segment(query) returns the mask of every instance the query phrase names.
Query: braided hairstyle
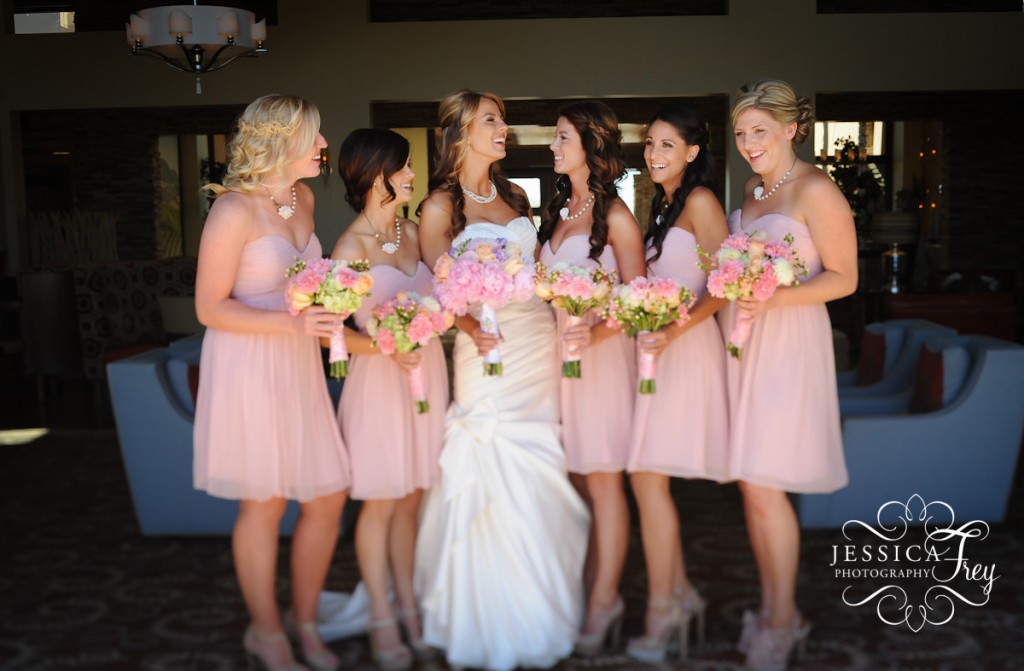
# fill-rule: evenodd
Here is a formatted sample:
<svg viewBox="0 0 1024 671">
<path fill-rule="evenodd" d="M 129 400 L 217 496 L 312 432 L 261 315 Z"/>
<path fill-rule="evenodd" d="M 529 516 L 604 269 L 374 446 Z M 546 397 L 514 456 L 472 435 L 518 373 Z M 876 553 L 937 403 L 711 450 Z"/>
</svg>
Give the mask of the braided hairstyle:
<svg viewBox="0 0 1024 671">
<path fill-rule="evenodd" d="M 708 147 L 709 136 L 707 126 L 690 107 L 678 103 L 669 105 L 659 110 L 647 124 L 647 128 L 659 121 L 671 125 L 687 145 L 699 147 L 699 151 L 693 161 L 686 166 L 679 186 L 669 200 L 662 184 L 655 184 L 655 193 L 652 203 L 648 227 L 645 237 L 645 244 L 653 247 L 656 251 L 647 261 L 648 266 L 662 255 L 664 239 L 679 217 L 691 192 L 697 187 L 702 186 L 714 191 L 714 170 L 713 159 Z"/>
<path fill-rule="evenodd" d="M 579 134 L 585 153 L 586 164 L 590 172 L 587 180 L 589 189 L 596 196 L 592 208 L 593 223 L 589 240 L 591 246 L 589 257 L 597 261 L 607 244 L 608 238 L 607 212 L 618 195 L 616 183 L 627 170 L 621 143 L 622 138 L 616 115 L 606 104 L 598 101 L 582 101 L 570 104 L 560 110 L 559 117 L 568 120 Z M 572 195 L 571 183 L 568 175 L 560 175 L 556 182 L 557 193 L 547 205 L 542 215 L 542 223 L 538 235 L 539 245 L 550 240 L 560 217 L 559 212 L 569 201 Z"/>
<path fill-rule="evenodd" d="M 447 96 L 441 100 L 439 107 L 440 142 L 437 151 L 436 164 L 428 182 L 429 192 L 441 191 L 449 194 L 453 203 L 452 222 L 452 236 L 456 236 L 466 227 L 465 199 L 459 177 L 469 150 L 468 128 L 476 117 L 482 100 L 489 99 L 495 103 L 504 118 L 505 112 L 504 102 L 493 93 L 471 91 L 463 89 Z M 521 215 L 530 216 L 530 208 L 528 198 L 513 191 L 511 183 L 496 164 L 490 164 L 489 177 L 494 183 L 499 197 Z M 422 213 L 422 201 L 416 211 L 417 217 Z"/>
</svg>

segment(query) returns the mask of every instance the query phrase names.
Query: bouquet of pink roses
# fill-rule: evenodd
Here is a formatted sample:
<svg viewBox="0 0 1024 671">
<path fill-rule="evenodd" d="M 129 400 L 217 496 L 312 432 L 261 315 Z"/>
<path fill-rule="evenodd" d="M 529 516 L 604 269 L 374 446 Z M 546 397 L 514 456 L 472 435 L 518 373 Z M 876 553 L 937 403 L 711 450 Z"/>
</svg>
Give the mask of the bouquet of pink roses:
<svg viewBox="0 0 1024 671">
<path fill-rule="evenodd" d="M 605 313 L 610 326 L 617 322 L 625 328 L 630 337 L 642 332 L 652 332 L 672 323 L 683 324 L 689 319 L 689 308 L 695 300 L 693 293 L 674 279 L 667 277 L 648 278 L 639 275 L 627 285 L 620 285 L 613 289 Z M 655 394 L 656 359 L 652 353 L 641 353 L 639 364 L 639 392 L 643 394 Z"/>
<path fill-rule="evenodd" d="M 369 266 L 367 261 L 346 262 L 320 258 L 309 262 L 296 258 L 295 262 L 285 273 L 290 278 L 285 291 L 289 311 L 294 315 L 313 304 L 321 305 L 330 312 L 347 316 L 358 310 L 373 284 L 372 276 L 368 272 Z M 331 376 L 336 380 L 348 374 L 348 354 L 342 330 L 338 329 L 331 337 L 329 359 Z"/>
<path fill-rule="evenodd" d="M 403 353 L 415 351 L 450 328 L 453 322 L 452 315 L 443 311 L 437 301 L 431 297 L 423 297 L 413 292 L 399 292 L 394 299 L 376 305 L 367 324 L 367 331 L 382 354 L 390 355 L 397 351 Z M 426 386 L 422 366 L 418 366 L 409 371 L 410 389 L 418 414 L 426 413 L 429 409 L 426 393 Z"/>
<path fill-rule="evenodd" d="M 496 310 L 508 303 L 528 301 L 534 294 L 534 272 L 532 259 L 524 260 L 520 246 L 503 238 L 489 240 L 467 240 L 440 257 L 434 266 L 435 296 L 444 310 L 455 315 L 465 315 L 472 305 L 480 305 L 480 326 L 487 333 L 498 334 Z M 499 348 L 487 352 L 484 362 L 485 375 L 502 375 L 502 366 Z"/>
<path fill-rule="evenodd" d="M 560 261 L 548 267 L 538 263 L 536 267 L 536 293 L 542 299 L 563 310 L 568 314 L 568 326 L 574 326 L 582 322 L 583 317 L 589 310 L 603 308 L 616 281 L 616 273 L 607 271 L 595 263 L 579 265 L 566 261 Z M 580 354 L 574 351 L 566 351 L 563 360 L 563 378 L 581 378 Z"/>
<path fill-rule="evenodd" d="M 762 301 L 770 298 L 778 286 L 788 286 L 800 284 L 796 277 L 808 275 L 803 261 L 792 247 L 794 238 L 788 233 L 781 242 L 769 240 L 766 231 L 755 231 L 749 234 L 740 233 L 729 236 L 712 258 L 713 266 L 708 273 L 707 288 L 711 295 L 732 301 L 751 296 Z M 738 313 L 727 346 L 730 355 L 738 359 L 742 356 L 742 347 L 749 337 L 752 325 L 750 320 Z"/>
</svg>

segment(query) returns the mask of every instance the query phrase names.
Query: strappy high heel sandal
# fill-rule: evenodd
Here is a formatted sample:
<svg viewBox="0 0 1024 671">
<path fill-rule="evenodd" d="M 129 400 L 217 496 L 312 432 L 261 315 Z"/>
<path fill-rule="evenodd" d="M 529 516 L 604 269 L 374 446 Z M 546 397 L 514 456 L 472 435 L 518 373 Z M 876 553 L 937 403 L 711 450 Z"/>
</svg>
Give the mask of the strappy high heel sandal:
<svg viewBox="0 0 1024 671">
<path fill-rule="evenodd" d="M 756 634 L 768 621 L 770 614 L 767 610 L 759 613 L 749 610 L 744 610 L 742 617 L 742 627 L 740 637 L 736 646 L 736 650 L 741 653 L 745 654 L 749 651 L 751 643 Z"/>
<path fill-rule="evenodd" d="M 284 616 L 284 624 L 285 630 L 294 642 L 298 644 L 305 661 L 313 671 L 337 671 L 340 667 L 340 660 L 324 644 L 321 639 L 315 622 L 298 623 L 289 610 Z"/>
<path fill-rule="evenodd" d="M 382 671 L 404 671 L 410 668 L 413 662 L 413 655 L 409 648 L 404 644 L 400 642 L 388 648 L 380 648 L 376 641 L 375 632 L 386 628 L 398 628 L 394 617 L 380 619 L 371 619 L 367 627 L 370 638 L 371 648 L 371 655 L 374 662 Z"/>
<path fill-rule="evenodd" d="M 261 668 L 267 671 L 310 671 L 305 667 L 295 661 L 289 641 L 283 632 L 277 632 L 269 634 L 260 634 L 251 625 L 245 632 L 243 639 L 243 647 L 246 653 L 247 661 L 247 668 L 251 671 Z"/>
<path fill-rule="evenodd" d="M 622 598 L 618 597 L 614 606 L 603 615 L 604 620 L 595 632 L 587 634 L 581 633 L 574 649 L 576 654 L 585 657 L 593 657 L 601 653 L 610 634 L 613 647 L 617 648 L 620 644 L 623 619 L 625 607 Z"/>
<path fill-rule="evenodd" d="M 803 659 L 806 654 L 807 641 L 812 625 L 797 613 L 792 624 L 787 627 L 772 628 L 767 626 L 761 627 L 752 639 L 746 661 L 747 668 L 756 671 L 787 671 L 791 657 L 795 655 L 798 661 Z"/>
<path fill-rule="evenodd" d="M 681 659 L 686 657 L 688 653 L 689 633 L 689 622 L 695 622 L 697 644 L 703 646 L 705 638 L 705 617 L 707 605 L 706 601 L 692 585 L 688 591 L 677 590 L 675 594 L 679 604 L 684 632 L 681 642 L 684 652 Z"/>
<path fill-rule="evenodd" d="M 648 606 L 648 616 L 652 612 L 661 612 L 665 614 L 660 627 L 653 634 L 649 628 L 643 637 L 630 639 L 626 651 L 627 656 L 638 661 L 655 664 L 664 662 L 670 645 L 675 640 L 679 640 L 679 661 L 683 660 L 687 655 L 687 633 L 689 618 L 683 616 L 679 600 L 674 597 L 651 601 Z"/>
<path fill-rule="evenodd" d="M 437 654 L 434 648 L 427 644 L 422 637 L 422 623 L 418 609 L 412 608 L 399 610 L 399 624 L 404 634 L 405 640 L 415 657 L 419 661 L 430 661 L 436 658 Z M 417 626 L 414 628 L 409 625 L 409 621 L 415 621 Z M 418 629 L 420 633 L 414 637 L 412 632 Z"/>
</svg>

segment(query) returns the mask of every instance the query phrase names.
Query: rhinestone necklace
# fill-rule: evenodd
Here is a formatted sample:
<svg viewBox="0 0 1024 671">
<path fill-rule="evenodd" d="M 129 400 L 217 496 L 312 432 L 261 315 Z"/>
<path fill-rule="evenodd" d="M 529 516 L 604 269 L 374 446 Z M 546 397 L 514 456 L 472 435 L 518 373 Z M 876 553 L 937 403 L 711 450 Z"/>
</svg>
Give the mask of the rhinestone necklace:
<svg viewBox="0 0 1024 671">
<path fill-rule="evenodd" d="M 462 190 L 465 195 L 475 202 L 482 204 L 486 204 L 494 201 L 497 195 L 497 190 L 493 181 L 489 180 L 490 188 L 490 192 L 489 196 L 481 196 L 463 186 L 462 185 Z"/>
<path fill-rule="evenodd" d="M 756 201 L 762 201 L 766 200 L 773 195 L 776 190 L 787 180 L 795 167 L 796 159 L 795 157 L 793 164 L 791 167 L 775 185 L 765 194 L 763 179 L 761 184 L 754 188 L 753 194 Z"/>
<path fill-rule="evenodd" d="M 389 255 L 393 255 L 399 250 L 401 242 L 401 227 L 400 220 L 397 216 L 395 217 L 396 237 L 395 242 L 384 242 L 381 237 L 376 231 L 372 222 L 363 210 L 362 214 L 370 226 L 374 236 L 375 240 L 383 252 Z"/>
<path fill-rule="evenodd" d="M 291 205 L 282 205 L 273 197 L 268 188 L 268 193 L 273 204 L 276 207 L 277 213 L 282 219 L 287 220 L 291 218 L 296 213 L 297 196 L 296 189 L 294 185 L 291 186 Z"/>
<path fill-rule="evenodd" d="M 568 206 L 569 202 L 567 199 L 566 205 L 559 210 L 559 215 L 562 221 L 571 221 L 583 215 L 589 208 L 595 199 L 595 195 L 592 193 L 590 197 L 578 212 L 572 215 L 569 214 L 569 210 Z"/>
</svg>

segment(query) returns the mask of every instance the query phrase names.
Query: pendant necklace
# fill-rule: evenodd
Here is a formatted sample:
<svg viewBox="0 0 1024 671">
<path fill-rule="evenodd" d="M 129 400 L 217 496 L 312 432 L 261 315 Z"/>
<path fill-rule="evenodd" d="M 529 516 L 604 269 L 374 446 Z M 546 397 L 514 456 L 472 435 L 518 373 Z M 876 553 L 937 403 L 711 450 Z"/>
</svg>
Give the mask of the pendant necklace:
<svg viewBox="0 0 1024 671">
<path fill-rule="evenodd" d="M 384 242 L 381 237 L 376 231 L 372 222 L 363 210 L 362 214 L 370 226 L 375 240 L 383 252 L 389 255 L 393 255 L 399 250 L 401 242 L 401 228 L 400 219 L 395 216 L 396 238 L 395 242 Z"/>
<path fill-rule="evenodd" d="M 595 199 L 595 195 L 592 193 L 590 197 L 578 212 L 572 215 L 569 214 L 568 199 L 566 202 L 566 206 L 563 206 L 558 213 L 562 221 L 571 221 L 583 215 L 589 208 Z"/>
<path fill-rule="evenodd" d="M 268 193 L 273 204 L 276 208 L 277 213 L 282 219 L 287 220 L 291 218 L 296 213 L 297 195 L 295 185 L 292 185 L 291 190 L 291 205 L 282 205 L 273 197 L 268 188 Z"/>
<path fill-rule="evenodd" d="M 756 201 L 762 201 L 766 200 L 773 195 L 776 190 L 787 180 L 795 167 L 796 159 L 795 157 L 793 164 L 791 167 L 775 185 L 765 194 L 763 179 L 761 184 L 754 188 L 753 194 Z"/>
</svg>

